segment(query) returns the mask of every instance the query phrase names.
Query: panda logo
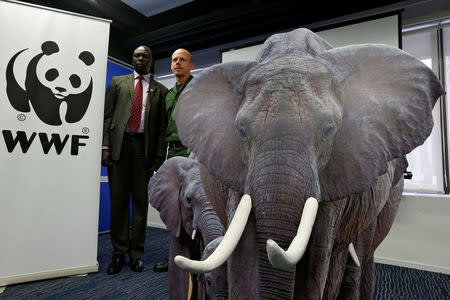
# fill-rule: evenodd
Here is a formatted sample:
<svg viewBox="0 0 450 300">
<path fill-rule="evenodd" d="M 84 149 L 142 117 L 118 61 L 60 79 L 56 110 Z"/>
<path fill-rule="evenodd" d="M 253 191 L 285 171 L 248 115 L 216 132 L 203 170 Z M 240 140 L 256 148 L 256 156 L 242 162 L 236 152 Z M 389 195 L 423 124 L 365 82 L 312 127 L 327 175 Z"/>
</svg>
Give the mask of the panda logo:
<svg viewBox="0 0 450 300">
<path fill-rule="evenodd" d="M 14 64 L 18 56 L 29 48 L 24 49 L 18 52 L 12 57 L 8 63 L 6 73 L 6 78 L 7 86 L 6 90 L 9 101 L 15 110 L 22 112 L 30 112 L 30 103 L 39 119 L 49 125 L 61 125 L 62 121 L 60 116 L 61 105 L 64 101 L 66 105 L 65 121 L 69 123 L 75 123 L 81 120 L 85 114 L 89 105 L 91 99 L 93 84 L 92 76 L 89 81 L 85 79 L 86 70 L 86 66 L 90 66 L 94 63 L 95 59 L 92 53 L 88 51 L 82 51 L 76 59 L 81 65 L 77 67 L 64 68 L 56 67 L 61 65 L 60 61 L 67 60 L 67 57 L 61 57 L 58 45 L 52 41 L 46 41 L 41 46 L 42 53 L 37 55 L 32 58 L 27 67 L 25 81 L 25 90 L 20 86 L 15 77 L 13 72 Z"/>
</svg>

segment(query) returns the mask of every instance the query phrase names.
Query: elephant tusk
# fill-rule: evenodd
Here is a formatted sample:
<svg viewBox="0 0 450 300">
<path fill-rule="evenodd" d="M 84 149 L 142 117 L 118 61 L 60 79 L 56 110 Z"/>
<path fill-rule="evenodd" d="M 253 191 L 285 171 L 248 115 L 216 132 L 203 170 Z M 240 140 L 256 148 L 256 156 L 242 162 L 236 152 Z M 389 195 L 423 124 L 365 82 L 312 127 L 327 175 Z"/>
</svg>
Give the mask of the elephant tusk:
<svg viewBox="0 0 450 300">
<path fill-rule="evenodd" d="M 191 239 L 194 240 L 196 235 L 197 230 L 195 229 L 194 228 L 191 236 Z"/>
<path fill-rule="evenodd" d="M 360 267 L 360 263 L 355 249 L 353 243 L 350 243 L 348 247 L 348 248 L 350 255 L 357 266 Z"/>
<path fill-rule="evenodd" d="M 191 260 L 178 254 L 174 259 L 175 264 L 182 269 L 190 272 L 199 274 L 209 272 L 221 266 L 228 258 L 234 250 L 241 237 L 247 222 L 251 209 L 251 197 L 247 194 L 242 197 L 231 222 L 221 242 L 213 253 L 204 261 L 199 261 Z"/>
<path fill-rule="evenodd" d="M 288 270 L 297 264 L 302 257 L 306 249 L 315 220 L 318 208 L 318 202 L 315 198 L 311 197 L 306 200 L 300 222 L 297 233 L 287 251 L 285 251 L 274 241 L 270 239 L 267 242 L 266 247 L 269 260 L 274 267 L 284 270 Z"/>
</svg>

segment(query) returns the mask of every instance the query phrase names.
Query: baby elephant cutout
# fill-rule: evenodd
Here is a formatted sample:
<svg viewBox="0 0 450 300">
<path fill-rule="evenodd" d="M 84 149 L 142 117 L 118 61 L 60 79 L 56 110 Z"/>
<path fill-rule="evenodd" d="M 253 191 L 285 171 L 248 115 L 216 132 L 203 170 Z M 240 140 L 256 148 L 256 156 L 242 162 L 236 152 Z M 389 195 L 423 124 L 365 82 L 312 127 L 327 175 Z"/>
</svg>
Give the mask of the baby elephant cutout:
<svg viewBox="0 0 450 300">
<path fill-rule="evenodd" d="M 218 268 L 210 272 L 198 275 L 199 289 L 199 300 L 226 299 L 228 299 L 228 293 L 227 270 L 227 264 L 226 262 Z M 223 236 L 221 236 L 208 243 L 202 252 L 201 259 L 203 261 L 207 259 L 215 250 L 223 239 Z"/>
<path fill-rule="evenodd" d="M 217 215 L 205 194 L 200 178 L 198 163 L 195 159 L 180 157 L 173 157 L 165 162 L 150 180 L 148 187 L 148 201 L 159 213 L 162 220 L 172 234 L 169 252 L 169 273 L 168 277 L 169 299 L 187 299 L 189 292 L 189 273 L 177 267 L 174 262 L 174 256 L 181 255 L 196 259 L 200 259 L 206 246 L 224 234 L 224 229 Z M 205 289 L 201 282 L 198 282 L 195 274 L 191 274 L 193 283 L 199 283 L 193 286 L 193 295 L 198 299 L 211 299 L 209 295 L 204 294 Z M 211 274 L 210 281 L 216 278 L 223 278 L 227 276 L 216 276 L 217 272 Z M 211 282 L 214 287 L 217 283 Z"/>
<path fill-rule="evenodd" d="M 62 72 L 63 70 L 57 66 L 48 67 L 44 73 L 44 78 L 39 79 L 37 72 L 38 65 L 44 57 L 50 59 L 50 65 L 54 65 L 52 59 L 60 50 L 57 44 L 52 41 L 46 41 L 41 45 L 42 53 L 33 57 L 27 67 L 25 82 L 25 90 L 18 84 L 13 71 L 15 62 L 18 56 L 29 48 L 24 49 L 15 54 L 8 63 L 6 72 L 7 90 L 7 96 L 13 108 L 21 112 L 30 112 L 30 102 L 39 119 L 49 125 L 61 125 L 60 109 L 62 102 L 66 102 L 67 106 L 67 111 L 65 117 L 66 122 L 71 123 L 75 123 L 81 120 L 85 114 L 89 105 L 91 99 L 93 84 L 92 78 L 87 79 L 85 75 L 73 73 L 65 77 L 67 72 Z M 81 63 L 81 67 L 90 66 L 95 62 L 95 58 L 91 52 L 87 51 L 82 51 L 76 59 L 75 64 Z M 88 80 L 90 81 L 88 86 L 82 85 Z"/>
</svg>

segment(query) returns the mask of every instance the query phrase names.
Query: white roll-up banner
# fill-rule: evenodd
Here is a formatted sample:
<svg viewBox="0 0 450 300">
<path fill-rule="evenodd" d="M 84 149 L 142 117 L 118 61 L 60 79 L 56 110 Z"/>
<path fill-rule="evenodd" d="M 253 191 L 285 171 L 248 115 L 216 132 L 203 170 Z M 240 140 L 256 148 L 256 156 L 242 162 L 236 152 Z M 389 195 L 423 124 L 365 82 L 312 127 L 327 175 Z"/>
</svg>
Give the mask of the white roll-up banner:
<svg viewBox="0 0 450 300">
<path fill-rule="evenodd" d="M 0 215 L 0 286 L 33 280 L 92 272 L 98 271 L 97 248 L 99 206 L 101 145 L 106 72 L 110 21 L 13 1 L 0 1 Z"/>
</svg>

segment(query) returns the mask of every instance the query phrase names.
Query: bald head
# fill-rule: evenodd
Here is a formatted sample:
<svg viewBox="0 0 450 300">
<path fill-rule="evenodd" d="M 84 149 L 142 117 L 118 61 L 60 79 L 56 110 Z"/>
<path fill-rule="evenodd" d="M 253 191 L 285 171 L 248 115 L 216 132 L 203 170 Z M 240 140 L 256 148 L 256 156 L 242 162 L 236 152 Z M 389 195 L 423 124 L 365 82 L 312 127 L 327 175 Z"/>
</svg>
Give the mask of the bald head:
<svg viewBox="0 0 450 300">
<path fill-rule="evenodd" d="M 176 78 L 178 84 L 182 84 L 188 79 L 190 75 L 190 71 L 192 70 L 194 66 L 190 52 L 185 49 L 180 48 L 175 51 L 172 55 L 171 65 L 171 69 Z"/>
<path fill-rule="evenodd" d="M 173 54 L 174 55 L 180 55 L 180 54 L 188 57 L 190 63 L 191 61 L 192 63 L 192 57 L 191 53 L 188 50 L 181 48 L 177 49 Z"/>
</svg>

